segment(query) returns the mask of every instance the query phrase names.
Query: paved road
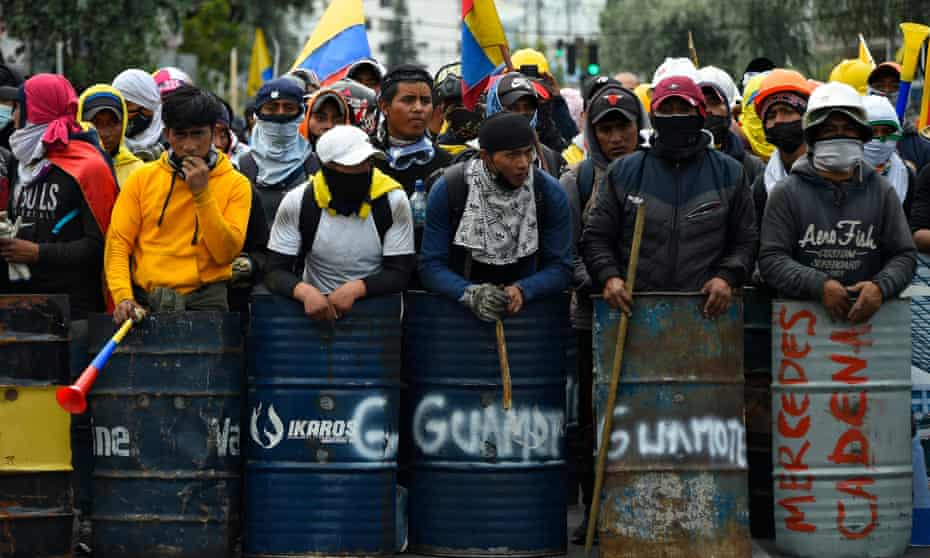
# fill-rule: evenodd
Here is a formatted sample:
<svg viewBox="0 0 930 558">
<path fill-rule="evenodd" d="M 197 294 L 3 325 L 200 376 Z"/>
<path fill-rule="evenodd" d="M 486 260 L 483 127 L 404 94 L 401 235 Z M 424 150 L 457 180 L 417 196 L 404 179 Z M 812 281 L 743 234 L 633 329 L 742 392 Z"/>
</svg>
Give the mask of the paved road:
<svg viewBox="0 0 930 558">
<path fill-rule="evenodd" d="M 753 541 L 753 558 L 788 558 L 775 551 L 773 540 L 760 540 L 758 539 Z M 570 507 L 568 520 L 569 534 L 580 523 L 582 516 L 582 510 L 580 506 Z M 930 558 L 930 548 L 910 548 L 903 558 Z M 567 558 L 584 558 L 584 547 L 569 544 Z M 400 558 L 413 558 L 418 555 L 404 554 L 397 557 Z M 592 558 L 599 558 L 596 552 L 593 552 Z"/>
</svg>

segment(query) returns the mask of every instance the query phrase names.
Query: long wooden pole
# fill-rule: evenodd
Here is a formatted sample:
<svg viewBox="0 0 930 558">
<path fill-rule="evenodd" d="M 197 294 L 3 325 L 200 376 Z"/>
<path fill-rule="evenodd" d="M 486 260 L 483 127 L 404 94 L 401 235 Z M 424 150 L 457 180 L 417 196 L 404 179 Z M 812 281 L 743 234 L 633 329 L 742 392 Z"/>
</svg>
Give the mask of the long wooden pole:
<svg viewBox="0 0 930 558">
<path fill-rule="evenodd" d="M 506 344 L 506 340 L 502 321 L 497 319 L 496 326 L 497 347 L 500 364 L 503 390 L 503 398 L 502 405 L 504 410 L 510 410 L 512 406 L 512 385 Z"/>
<path fill-rule="evenodd" d="M 619 323 L 607 402 L 604 412 L 604 423 L 600 439 L 596 469 L 596 474 L 586 535 L 585 548 L 585 557 L 590 556 L 595 531 L 597 524 L 601 493 L 610 438 L 612 431 L 614 410 L 616 402 L 625 345 L 629 323 L 629 316 L 622 311 Z M 637 206 L 630 258 L 627 271 L 625 287 L 632 296 L 634 290 L 636 273 L 645 221 L 645 206 L 641 198 L 631 199 Z"/>
</svg>

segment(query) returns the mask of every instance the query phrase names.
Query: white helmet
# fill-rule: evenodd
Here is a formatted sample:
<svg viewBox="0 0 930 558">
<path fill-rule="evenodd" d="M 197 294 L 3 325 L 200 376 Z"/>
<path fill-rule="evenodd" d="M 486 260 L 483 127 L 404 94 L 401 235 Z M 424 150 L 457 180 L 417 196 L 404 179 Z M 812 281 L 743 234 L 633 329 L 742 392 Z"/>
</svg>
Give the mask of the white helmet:
<svg viewBox="0 0 930 558">
<path fill-rule="evenodd" d="M 691 60 L 687 58 L 666 58 L 664 62 L 660 65 L 654 74 L 651 83 L 653 89 L 657 86 L 659 82 L 668 77 L 675 76 L 686 76 L 696 83 L 699 81 L 698 72 Z"/>
<path fill-rule="evenodd" d="M 854 88 L 844 83 L 836 82 L 830 82 L 816 88 L 809 98 L 806 112 L 803 118 L 803 126 L 806 138 L 811 144 L 811 130 L 824 122 L 834 112 L 839 112 L 851 118 L 860 130 L 860 135 L 863 141 L 868 141 L 872 136 L 872 128 L 867 117 L 862 98 Z"/>
<path fill-rule="evenodd" d="M 713 87 L 723 98 L 723 100 L 731 110 L 739 98 L 739 94 L 735 83 L 730 75 L 725 71 L 719 68 L 712 66 L 706 66 L 698 70 L 698 77 L 697 84 L 701 87 Z"/>
</svg>

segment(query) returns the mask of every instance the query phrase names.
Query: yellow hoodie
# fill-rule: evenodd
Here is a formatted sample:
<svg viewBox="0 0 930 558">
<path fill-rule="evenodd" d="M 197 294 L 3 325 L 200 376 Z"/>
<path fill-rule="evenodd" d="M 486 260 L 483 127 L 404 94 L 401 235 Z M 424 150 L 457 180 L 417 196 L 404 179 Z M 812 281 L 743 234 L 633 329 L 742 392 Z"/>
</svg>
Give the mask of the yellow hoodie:
<svg viewBox="0 0 930 558">
<path fill-rule="evenodd" d="M 193 195 L 184 180 L 170 167 L 167 151 L 158 160 L 145 164 L 132 174 L 124 185 L 115 204 L 105 246 L 104 263 L 108 287 L 115 303 L 133 298 L 132 285 L 138 285 L 149 293 L 156 287 L 171 288 L 183 294 L 191 293 L 206 284 L 227 280 L 231 277 L 231 264 L 243 247 L 251 205 L 251 189 L 248 179 L 235 170 L 225 154 L 217 153 L 217 161 L 210 173 L 207 187 L 197 195 Z"/>
<path fill-rule="evenodd" d="M 77 119 L 83 122 L 84 106 L 88 98 L 96 94 L 104 93 L 116 96 L 122 105 L 122 132 L 119 147 L 116 154 L 112 156 L 113 162 L 118 184 L 121 189 L 131 173 L 142 166 L 143 162 L 126 147 L 124 142 L 127 125 L 127 107 L 124 99 L 118 90 L 106 84 L 97 84 L 84 91 L 79 99 Z M 86 124 L 92 124 L 88 120 Z"/>
</svg>

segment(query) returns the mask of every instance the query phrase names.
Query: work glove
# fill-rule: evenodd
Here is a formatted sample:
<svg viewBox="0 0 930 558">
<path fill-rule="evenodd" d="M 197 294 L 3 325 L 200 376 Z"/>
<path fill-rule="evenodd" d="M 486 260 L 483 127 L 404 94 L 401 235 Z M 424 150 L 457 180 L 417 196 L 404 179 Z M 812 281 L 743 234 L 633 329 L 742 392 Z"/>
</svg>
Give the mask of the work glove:
<svg viewBox="0 0 930 558">
<path fill-rule="evenodd" d="M 477 318 L 483 321 L 492 323 L 502 319 L 506 314 L 510 298 L 503 288 L 487 283 L 478 285 L 472 285 L 466 288 L 461 300 L 462 304 L 471 310 Z"/>
<path fill-rule="evenodd" d="M 245 255 L 240 255 L 233 260 L 232 268 L 231 286 L 235 288 L 244 288 L 249 286 L 253 271 L 253 267 L 251 259 Z"/>
<path fill-rule="evenodd" d="M 10 221 L 6 211 L 0 212 L 0 238 L 15 239 L 20 228 L 22 228 L 22 220 L 21 216 L 17 218 L 15 222 Z M 8 274 L 10 282 L 19 282 L 31 280 L 31 273 L 28 265 L 20 263 L 8 263 Z"/>
</svg>

